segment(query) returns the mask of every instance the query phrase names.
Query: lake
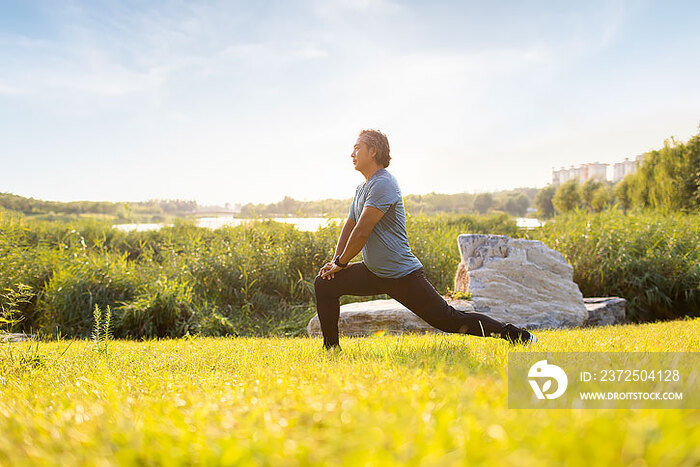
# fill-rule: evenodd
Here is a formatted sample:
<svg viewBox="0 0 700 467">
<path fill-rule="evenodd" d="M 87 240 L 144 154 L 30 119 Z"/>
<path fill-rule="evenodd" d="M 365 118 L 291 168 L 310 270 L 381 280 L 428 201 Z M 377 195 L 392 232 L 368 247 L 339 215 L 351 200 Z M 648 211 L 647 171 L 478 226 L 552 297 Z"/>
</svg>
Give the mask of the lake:
<svg viewBox="0 0 700 467">
<path fill-rule="evenodd" d="M 293 224 L 298 230 L 305 231 L 314 232 L 321 227 L 324 227 L 333 222 L 343 223 L 344 219 L 336 218 L 291 218 L 252 219 L 236 218 L 232 216 L 217 216 L 215 217 L 203 217 L 197 219 L 196 225 L 200 227 L 205 227 L 213 229 L 225 226 L 236 226 L 244 223 L 263 220 L 272 220 L 277 222 Z M 116 224 L 114 227 L 124 231 L 139 231 L 156 230 L 161 228 L 164 224 Z"/>
<path fill-rule="evenodd" d="M 305 231 L 314 232 L 320 228 L 328 225 L 333 222 L 342 223 L 346 219 L 338 218 L 272 218 L 269 220 L 285 223 L 289 223 L 295 225 L 298 230 Z M 232 216 L 198 217 L 196 225 L 209 228 L 214 229 L 228 225 L 236 226 L 244 223 L 268 219 L 254 219 L 236 218 Z M 154 223 L 150 224 L 145 223 L 141 224 L 117 224 L 113 227 L 125 231 L 140 231 L 157 230 L 164 226 L 162 223 Z M 516 222 L 519 228 L 528 229 L 533 229 L 539 227 L 545 223 L 538 219 L 528 218 L 516 218 Z"/>
</svg>

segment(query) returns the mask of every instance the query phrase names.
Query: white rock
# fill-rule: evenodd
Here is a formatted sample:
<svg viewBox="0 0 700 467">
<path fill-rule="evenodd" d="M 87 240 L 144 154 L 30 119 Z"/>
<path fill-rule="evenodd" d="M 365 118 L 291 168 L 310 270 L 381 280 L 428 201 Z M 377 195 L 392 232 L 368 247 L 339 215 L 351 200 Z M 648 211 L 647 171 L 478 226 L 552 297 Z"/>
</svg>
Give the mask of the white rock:
<svg viewBox="0 0 700 467">
<path fill-rule="evenodd" d="M 584 298 L 584 302 L 589 314 L 587 320 L 582 324 L 585 326 L 602 326 L 624 324 L 626 321 L 626 300 L 619 297 L 596 297 L 592 298 Z"/>
<path fill-rule="evenodd" d="M 457 237 L 462 261 L 459 266 L 455 280 L 455 291 L 471 293 L 471 301 L 475 310 L 502 321 L 510 322 L 520 327 L 531 328 L 552 328 L 581 326 L 588 317 L 582 294 L 573 280 L 573 269 L 562 255 L 539 241 L 510 238 L 506 236 L 471 234 L 464 234 Z"/>
<path fill-rule="evenodd" d="M 2 343 L 15 342 L 19 342 L 29 340 L 36 340 L 37 336 L 32 334 L 29 335 L 21 333 L 0 333 L 0 342 Z"/>
</svg>

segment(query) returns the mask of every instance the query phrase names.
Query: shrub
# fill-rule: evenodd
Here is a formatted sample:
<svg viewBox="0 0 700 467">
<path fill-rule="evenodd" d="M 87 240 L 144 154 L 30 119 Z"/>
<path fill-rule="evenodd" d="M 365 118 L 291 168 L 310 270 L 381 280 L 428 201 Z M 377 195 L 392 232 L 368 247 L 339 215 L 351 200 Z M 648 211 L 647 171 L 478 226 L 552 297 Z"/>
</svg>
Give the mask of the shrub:
<svg viewBox="0 0 700 467">
<path fill-rule="evenodd" d="M 207 336 L 221 337 L 224 336 L 237 336 L 239 335 L 234 326 L 229 319 L 217 313 L 212 313 L 211 315 L 203 317 L 201 321 L 199 330 L 200 334 Z"/>
<path fill-rule="evenodd" d="M 42 315 L 40 321 L 44 329 L 48 331 L 58 330 L 63 335 L 74 337 L 89 337 L 93 323 L 93 312 L 95 305 L 105 309 L 109 305 L 113 311 L 123 302 L 130 300 L 137 294 L 140 284 L 148 283 L 150 278 L 134 274 L 134 268 L 127 263 L 124 255 L 109 254 L 87 254 L 79 256 L 59 265 L 41 293 L 36 307 Z"/>
<path fill-rule="evenodd" d="M 581 207 L 581 191 L 578 179 L 571 179 L 560 185 L 555 194 L 552 201 L 554 207 L 558 213 L 566 213 L 572 211 Z"/>
<path fill-rule="evenodd" d="M 146 287 L 139 295 L 132 300 L 123 304 L 118 310 L 118 317 L 115 332 L 116 337 L 138 338 L 165 337 L 179 337 L 196 332 L 199 326 L 199 319 L 191 284 L 174 280 L 161 278 Z"/>
<path fill-rule="evenodd" d="M 26 283 L 26 300 L 13 304 L 13 313 L 22 317 L 15 329 L 32 329 L 42 325 L 45 331 L 58 330 L 67 337 L 89 337 L 95 305 L 112 310 L 115 337 L 165 337 L 199 333 L 209 335 L 294 335 L 300 333 L 315 310 L 313 303 L 313 280 L 320 266 L 331 258 L 341 227 L 334 224 L 312 233 L 299 231 L 292 226 L 269 221 L 212 230 L 181 222 L 157 231 L 123 233 L 99 223 L 28 221 L 17 216 L 0 214 L 0 286 L 5 290 Z M 571 213 L 557 217 L 540 230 L 527 233 L 563 253 L 574 267 L 575 279 L 585 296 L 619 295 L 629 299 L 629 317 L 640 320 L 692 315 L 698 311 L 699 214 L 663 216 L 651 213 L 628 216 L 614 209 L 597 214 Z M 488 233 L 517 237 L 524 234 L 505 213 L 486 216 L 441 214 L 408 216 L 407 227 L 411 247 L 424 266 L 427 277 L 440 293 L 449 293 L 460 258 L 456 240 L 460 233 Z M 6 294 L 0 297 L 0 305 L 9 310 Z"/>
<path fill-rule="evenodd" d="M 574 280 L 579 286 L 584 296 L 622 296 L 628 300 L 628 317 L 636 321 L 674 318 L 685 316 L 697 316 L 700 309 L 700 214 L 686 215 L 681 214 L 663 215 L 652 212 L 630 215 L 626 215 L 614 208 L 597 214 L 580 212 L 560 216 L 528 236 L 542 241 L 552 248 L 562 253 L 574 268 Z"/>
</svg>

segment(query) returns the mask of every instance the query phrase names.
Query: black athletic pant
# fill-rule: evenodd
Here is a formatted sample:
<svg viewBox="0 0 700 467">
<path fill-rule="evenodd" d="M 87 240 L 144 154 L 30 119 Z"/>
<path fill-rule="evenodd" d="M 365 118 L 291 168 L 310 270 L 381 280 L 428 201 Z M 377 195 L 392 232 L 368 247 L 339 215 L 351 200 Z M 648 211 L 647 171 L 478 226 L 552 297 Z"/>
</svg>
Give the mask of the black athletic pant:
<svg viewBox="0 0 700 467">
<path fill-rule="evenodd" d="M 372 273 L 362 261 L 336 273 L 333 279 L 322 279 L 319 275 L 315 279 L 315 292 L 318 315 L 324 339 L 324 347 L 339 346 L 338 326 L 339 316 L 339 298 L 343 295 L 364 296 L 382 294 L 387 294 L 402 304 L 432 326 L 440 330 L 451 333 L 463 333 L 481 336 L 490 336 L 517 339 L 522 330 L 506 324 L 480 313 L 460 311 L 449 305 L 427 280 L 422 268 L 398 279 L 382 278 Z"/>
</svg>

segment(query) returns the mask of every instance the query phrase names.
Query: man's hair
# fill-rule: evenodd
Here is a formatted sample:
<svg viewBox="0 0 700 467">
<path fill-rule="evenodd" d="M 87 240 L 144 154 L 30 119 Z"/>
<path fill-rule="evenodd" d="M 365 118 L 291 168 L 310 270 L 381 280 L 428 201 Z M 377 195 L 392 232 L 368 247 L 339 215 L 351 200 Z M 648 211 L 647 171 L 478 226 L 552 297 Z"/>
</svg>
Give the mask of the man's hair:
<svg viewBox="0 0 700 467">
<path fill-rule="evenodd" d="M 364 142 L 369 147 L 374 147 L 376 151 L 375 160 L 384 167 L 388 167 L 391 159 L 388 140 L 385 134 L 377 130 L 368 129 L 360 131 L 359 136 L 360 141 Z"/>
</svg>

